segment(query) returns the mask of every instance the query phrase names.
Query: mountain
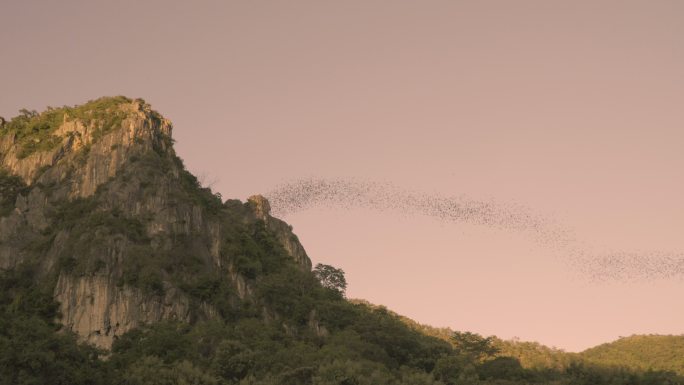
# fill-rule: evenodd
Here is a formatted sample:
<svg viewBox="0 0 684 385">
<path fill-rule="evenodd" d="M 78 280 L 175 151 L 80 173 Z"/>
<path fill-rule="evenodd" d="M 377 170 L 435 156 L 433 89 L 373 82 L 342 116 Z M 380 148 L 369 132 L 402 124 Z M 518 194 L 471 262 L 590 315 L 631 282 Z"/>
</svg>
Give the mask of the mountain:
<svg viewBox="0 0 684 385">
<path fill-rule="evenodd" d="M 345 299 L 343 287 L 321 283 L 321 272 L 343 273 L 335 268 L 312 269 L 309 257 L 288 224 L 270 215 L 269 201 L 256 194 L 245 202 L 224 198 L 201 185 L 173 151 L 172 124 L 141 99 L 108 96 L 74 107 L 49 108 L 41 113 L 25 110 L 11 120 L 0 119 L 0 384 L 389 384 L 653 384 L 676 383 L 682 379 L 672 373 L 610 367 L 565 359 L 564 354 L 535 344 L 507 342 L 492 337 L 421 326 L 382 307 Z"/>
<path fill-rule="evenodd" d="M 266 227 L 300 269 L 308 271 L 312 264 L 288 225 L 270 216 L 264 198 L 254 197 L 246 206 L 232 200 L 224 206 L 220 198 L 200 186 L 195 177 L 188 173 L 172 149 L 171 124 L 142 101 L 120 97 L 99 99 L 79 107 L 51 109 L 41 114 L 26 112 L 6 125 L 0 138 L 0 160 L 7 179 L 17 187 L 3 199 L 3 206 L 16 205 L 0 223 L 0 268 L 10 268 L 24 264 L 34 264 L 39 276 L 53 283 L 55 299 L 60 303 L 61 322 L 84 340 L 103 348 L 110 348 L 114 338 L 142 324 L 170 319 L 188 322 L 216 318 L 221 310 L 205 298 L 200 288 L 219 284 L 218 278 L 224 276 L 236 290 L 225 300 L 236 301 L 246 298 L 253 289 L 247 279 L 264 267 L 240 250 L 231 255 L 242 234 L 259 225 Z"/>
</svg>

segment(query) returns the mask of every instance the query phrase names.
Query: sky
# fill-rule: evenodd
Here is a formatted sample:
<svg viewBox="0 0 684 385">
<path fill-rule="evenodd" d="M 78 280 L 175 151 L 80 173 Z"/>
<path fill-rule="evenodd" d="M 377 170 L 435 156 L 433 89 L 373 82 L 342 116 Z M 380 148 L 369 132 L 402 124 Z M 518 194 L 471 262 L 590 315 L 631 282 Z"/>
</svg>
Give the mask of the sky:
<svg viewBox="0 0 684 385">
<path fill-rule="evenodd" d="M 507 1 L 308 0 L 268 1 L 65 1 L 3 0 L 0 4 L 0 116 L 10 118 L 20 109 L 79 104 L 106 94 L 141 97 L 174 123 L 176 150 L 188 168 L 224 197 L 243 199 L 303 180 L 335 180 L 381 184 L 422 196 L 493 202 L 502 207 L 518 206 L 570 232 L 585 261 L 607 253 L 628 254 L 637 259 L 653 254 L 681 256 L 684 249 L 684 150 L 684 2 L 675 0 Z M 577 265 L 576 251 L 535 240 L 535 230 L 502 228 L 464 221 L 453 221 L 407 208 L 379 204 L 344 205 L 331 201 L 286 213 L 282 218 L 291 223 L 314 263 L 332 264 L 346 271 L 349 297 L 363 298 L 427 324 L 539 342 L 574 352 L 635 333 L 684 334 L 683 273 L 638 279 L 589 280 Z M 394 195 L 380 193 L 372 199 L 392 199 Z"/>
</svg>

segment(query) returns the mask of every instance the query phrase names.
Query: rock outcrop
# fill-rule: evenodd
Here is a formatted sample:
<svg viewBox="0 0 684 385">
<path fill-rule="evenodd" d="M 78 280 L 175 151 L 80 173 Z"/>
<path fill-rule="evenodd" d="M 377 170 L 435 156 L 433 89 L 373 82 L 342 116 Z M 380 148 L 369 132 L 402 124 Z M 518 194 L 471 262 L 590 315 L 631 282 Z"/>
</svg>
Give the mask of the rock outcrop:
<svg viewBox="0 0 684 385">
<path fill-rule="evenodd" d="M 108 349 L 116 337 L 141 324 L 167 320 L 193 321 L 218 317 L 220 312 L 210 303 L 206 287 L 225 280 L 231 282 L 235 291 L 234 301 L 249 300 L 252 290 L 249 277 L 242 272 L 233 244 L 261 222 L 302 270 L 311 270 L 311 262 L 288 224 L 271 216 L 268 201 L 257 195 L 244 204 L 236 201 L 223 202 L 187 172 L 173 150 L 171 135 L 173 125 L 142 101 L 119 97 L 99 99 L 80 107 L 57 109 L 5 124 L 0 130 L 0 177 L 7 181 L 19 179 L 25 186 L 15 196 L 2 198 L 14 200 L 10 212 L 0 218 L 0 268 L 9 269 L 21 264 L 32 264 L 38 267 L 41 281 L 52 286 L 62 314 L 61 322 L 84 340 Z"/>
<path fill-rule="evenodd" d="M 255 195 L 248 198 L 248 202 L 252 204 L 256 217 L 264 222 L 269 229 L 275 234 L 278 240 L 283 246 L 288 253 L 303 270 L 312 270 L 311 262 L 303 247 L 296 236 L 292 231 L 292 226 L 281 220 L 270 216 L 270 204 L 266 198 L 260 195 Z"/>
</svg>

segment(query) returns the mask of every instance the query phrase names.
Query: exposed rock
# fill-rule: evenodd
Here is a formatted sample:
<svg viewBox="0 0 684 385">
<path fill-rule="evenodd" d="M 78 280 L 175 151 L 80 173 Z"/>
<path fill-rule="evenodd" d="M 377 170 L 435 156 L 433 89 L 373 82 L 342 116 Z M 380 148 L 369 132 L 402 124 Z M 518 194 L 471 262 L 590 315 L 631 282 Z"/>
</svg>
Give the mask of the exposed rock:
<svg viewBox="0 0 684 385">
<path fill-rule="evenodd" d="M 52 134 L 62 138 L 61 144 L 52 150 L 36 152 L 24 158 L 20 157 L 15 135 L 11 134 L 0 136 L 0 165 L 11 173 L 19 176 L 28 184 L 35 182 L 46 183 L 64 181 L 71 171 L 75 171 L 75 178 L 71 180 L 71 196 L 87 197 L 93 194 L 98 186 L 106 182 L 117 173 L 124 164 L 129 161 L 133 151 L 141 147 L 149 150 L 156 148 L 166 151 L 170 149 L 168 140 L 171 136 L 172 127 L 170 121 L 162 118 L 140 99 L 118 107 L 126 115 L 120 125 L 100 138 L 96 137 L 101 122 L 95 121 L 87 125 L 79 120 L 69 120 L 66 114 L 62 125 Z"/>
<path fill-rule="evenodd" d="M 248 202 L 252 203 L 254 207 L 254 211 L 257 218 L 264 221 L 268 221 L 270 216 L 270 209 L 271 211 L 270 205 L 267 199 L 261 195 L 254 195 L 248 198 Z"/>
<path fill-rule="evenodd" d="M 63 315 L 61 321 L 66 327 L 80 335 L 84 340 L 102 348 L 109 348 L 115 337 L 120 335 L 131 329 L 146 323 L 158 322 L 162 320 L 177 320 L 189 322 L 191 318 L 189 299 L 175 288 L 171 288 L 162 296 L 152 296 L 146 295 L 138 289 L 126 286 L 118 287 L 105 276 L 74 277 L 62 274 L 59 278 L 55 291 L 55 296 L 61 305 L 60 309 Z M 203 314 L 204 319 L 214 314 Z"/>
<path fill-rule="evenodd" d="M 39 267 L 43 278 L 57 277 L 54 286 L 55 297 L 60 303 L 61 322 L 84 340 L 103 348 L 109 348 L 116 337 L 141 324 L 171 319 L 189 322 L 218 317 L 217 310 L 178 286 L 178 281 L 192 282 L 196 275 L 207 277 L 221 276 L 233 283 L 237 298 L 248 301 L 253 295 L 251 284 L 234 265 L 234 257 L 224 248 L 228 229 L 262 220 L 301 269 L 311 270 L 311 262 L 288 224 L 270 216 L 269 202 L 259 195 L 249 199 L 251 210 L 238 207 L 230 216 L 223 212 L 229 208 L 186 171 L 172 148 L 172 125 L 141 100 L 123 102 L 107 113 L 124 114 L 117 125 L 104 131 L 102 121 L 95 119 L 85 121 L 65 114 L 63 122 L 52 132 L 62 140 L 53 148 L 21 157 L 15 132 L 0 131 L 0 168 L 21 177 L 28 186 L 28 191 L 18 195 L 13 212 L 0 218 L 0 268 L 11 268 L 21 263 L 36 263 Z M 145 284 L 138 276 L 137 267 L 144 260 L 159 268 L 149 273 L 156 279 Z M 183 265 L 191 262 L 194 266 L 188 269 Z"/>
<path fill-rule="evenodd" d="M 319 337 L 326 337 L 329 335 L 329 331 L 323 326 L 319 323 L 316 311 L 312 310 L 309 316 L 308 323 L 309 328 Z"/>
<path fill-rule="evenodd" d="M 310 271 L 312 267 L 310 259 L 297 237 L 293 232 L 292 226 L 281 220 L 270 216 L 270 205 L 267 199 L 260 195 L 254 195 L 247 200 L 252 206 L 255 214 L 257 218 L 264 221 L 268 229 L 272 231 L 288 253 L 297 263 L 304 270 Z"/>
</svg>

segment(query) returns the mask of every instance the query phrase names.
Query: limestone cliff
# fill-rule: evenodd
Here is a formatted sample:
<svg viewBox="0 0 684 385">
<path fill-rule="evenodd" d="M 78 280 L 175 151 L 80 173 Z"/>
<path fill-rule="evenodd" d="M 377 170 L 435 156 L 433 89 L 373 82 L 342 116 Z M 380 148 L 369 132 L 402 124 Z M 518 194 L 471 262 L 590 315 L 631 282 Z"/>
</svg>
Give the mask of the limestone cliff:
<svg viewBox="0 0 684 385">
<path fill-rule="evenodd" d="M 288 253 L 302 269 L 311 270 L 311 262 L 306 253 L 303 247 L 296 236 L 292 231 L 292 226 L 277 218 L 270 216 L 270 205 L 267 199 L 260 195 L 254 195 L 249 198 L 248 202 L 253 205 L 254 212 L 257 218 L 263 221 L 266 225 L 275 235 Z"/>
<path fill-rule="evenodd" d="M 261 255 L 245 246 L 251 237 L 272 237 L 302 270 L 311 270 L 311 262 L 288 224 L 270 216 L 268 202 L 262 197 L 252 197 L 247 203 L 231 200 L 224 202 L 184 169 L 182 162 L 174 153 L 171 136 L 172 125 L 143 101 L 119 97 L 98 99 L 82 106 L 51 109 L 40 114 L 27 112 L 0 127 L 0 178 L 3 188 L 2 204 L 9 209 L 0 212 L 0 268 L 9 269 L 21 264 L 35 264 L 41 281 L 54 287 L 55 298 L 61 303 L 62 323 L 84 339 L 103 348 L 110 347 L 114 338 L 139 325 L 173 318 L 189 322 L 216 317 L 222 312 L 209 299 L 220 291 L 233 304 L 250 299 L 255 270 L 263 268 L 254 259 Z"/>
</svg>

